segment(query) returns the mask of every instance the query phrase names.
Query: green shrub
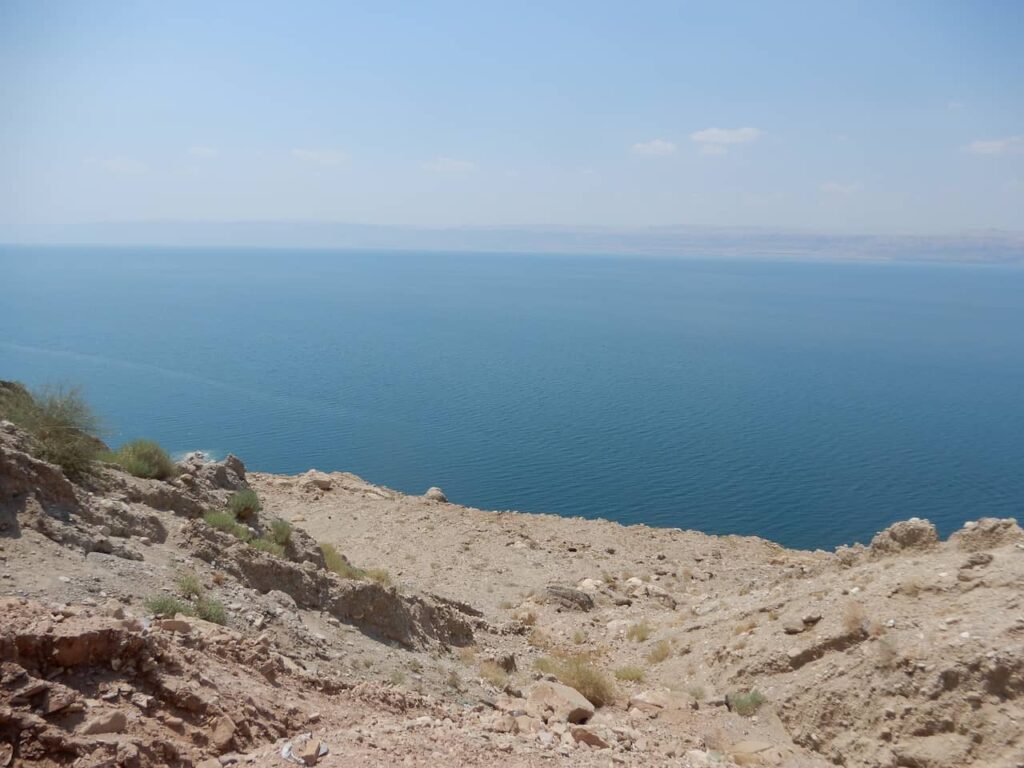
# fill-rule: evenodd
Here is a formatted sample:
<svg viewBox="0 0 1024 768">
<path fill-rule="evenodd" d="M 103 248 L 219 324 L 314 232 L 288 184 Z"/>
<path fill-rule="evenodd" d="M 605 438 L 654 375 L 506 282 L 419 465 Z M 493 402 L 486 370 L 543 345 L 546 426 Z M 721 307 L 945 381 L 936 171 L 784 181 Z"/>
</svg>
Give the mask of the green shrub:
<svg viewBox="0 0 1024 768">
<path fill-rule="evenodd" d="M 261 505 L 256 492 L 251 489 L 244 489 L 233 494 L 228 501 L 228 510 L 234 514 L 236 518 L 245 520 L 250 518 L 260 511 Z"/>
<path fill-rule="evenodd" d="M 178 588 L 181 595 L 188 599 L 196 598 L 202 595 L 204 590 L 201 582 L 198 576 L 193 573 L 188 573 L 180 577 L 178 581 Z"/>
<path fill-rule="evenodd" d="M 344 578 L 356 580 L 364 580 L 367 576 L 366 572 L 352 565 L 332 544 L 326 543 L 321 543 L 320 548 L 324 558 L 327 569 Z"/>
<path fill-rule="evenodd" d="M 200 618 L 208 622 L 224 625 L 227 620 L 226 611 L 223 604 L 217 600 L 204 597 L 200 597 L 196 603 L 195 614 Z"/>
<path fill-rule="evenodd" d="M 162 594 L 145 600 L 145 607 L 155 616 L 165 618 L 169 618 L 173 617 L 177 614 L 194 615 L 191 606 L 172 595 L 166 594 Z"/>
<path fill-rule="evenodd" d="M 742 716 L 750 716 L 754 714 L 767 699 L 757 690 L 752 690 L 745 693 L 735 693 L 726 695 L 726 702 L 730 710 Z"/>
<path fill-rule="evenodd" d="M 33 439 L 30 450 L 37 458 L 59 465 L 71 479 L 82 478 L 90 472 L 93 462 L 104 448 L 98 437 L 99 421 L 75 388 L 48 387 L 32 393 L 21 385 L 3 382 L 0 386 L 0 418 L 9 420 L 29 432 Z"/>
<path fill-rule="evenodd" d="M 641 682 L 644 678 L 644 670 L 637 666 L 627 665 L 616 669 L 614 673 L 616 678 L 623 681 L 636 682 Z"/>
<path fill-rule="evenodd" d="M 389 586 L 392 584 L 392 580 L 387 570 L 380 568 L 372 568 L 365 571 L 365 575 L 371 580 L 383 586 Z"/>
<path fill-rule="evenodd" d="M 271 524 L 271 531 L 270 538 L 276 543 L 284 547 L 290 542 L 292 530 L 291 524 L 283 519 L 274 519 Z"/>
<path fill-rule="evenodd" d="M 247 543 L 252 537 L 251 531 L 243 524 L 239 523 L 231 513 L 222 511 L 210 510 L 204 514 L 203 518 L 206 523 L 217 530 L 228 533 Z"/>
<path fill-rule="evenodd" d="M 128 472 L 136 477 L 163 480 L 176 476 L 178 472 L 176 464 L 161 446 L 155 442 L 148 440 L 136 440 L 126 444 L 106 457 L 110 462 L 118 465 Z"/>
<path fill-rule="evenodd" d="M 249 545 L 258 550 L 272 555 L 278 557 L 284 557 L 285 551 L 283 546 L 270 539 L 264 538 L 250 540 Z"/>
</svg>

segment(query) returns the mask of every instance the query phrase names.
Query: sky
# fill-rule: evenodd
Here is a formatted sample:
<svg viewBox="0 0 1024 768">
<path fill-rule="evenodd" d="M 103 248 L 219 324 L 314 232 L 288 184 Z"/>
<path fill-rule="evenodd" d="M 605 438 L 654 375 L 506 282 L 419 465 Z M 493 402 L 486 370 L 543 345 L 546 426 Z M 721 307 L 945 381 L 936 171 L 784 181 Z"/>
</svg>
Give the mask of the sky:
<svg viewBox="0 0 1024 768">
<path fill-rule="evenodd" d="M 322 221 L 426 227 L 766 227 L 841 232 L 938 234 L 980 229 L 1024 230 L 1024 2 L 964 2 L 520 2 L 80 2 L 0 0 L 0 241 L 86 222 Z"/>
</svg>

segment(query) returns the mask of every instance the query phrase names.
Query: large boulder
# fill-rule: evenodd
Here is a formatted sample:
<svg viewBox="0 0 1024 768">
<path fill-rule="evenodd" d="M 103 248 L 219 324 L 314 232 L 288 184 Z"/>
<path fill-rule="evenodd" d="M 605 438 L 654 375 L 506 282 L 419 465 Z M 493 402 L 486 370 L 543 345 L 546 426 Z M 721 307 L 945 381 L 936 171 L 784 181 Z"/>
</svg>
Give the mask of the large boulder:
<svg viewBox="0 0 1024 768">
<path fill-rule="evenodd" d="M 546 587 L 545 594 L 545 600 L 566 609 L 578 611 L 589 611 L 593 609 L 595 604 L 591 595 L 584 591 L 563 585 L 551 584 Z"/>
<path fill-rule="evenodd" d="M 579 724 L 587 722 L 594 714 L 595 708 L 578 690 L 565 685 L 548 681 L 541 681 L 534 685 L 527 697 L 527 713 L 548 722 L 564 722 Z"/>
</svg>

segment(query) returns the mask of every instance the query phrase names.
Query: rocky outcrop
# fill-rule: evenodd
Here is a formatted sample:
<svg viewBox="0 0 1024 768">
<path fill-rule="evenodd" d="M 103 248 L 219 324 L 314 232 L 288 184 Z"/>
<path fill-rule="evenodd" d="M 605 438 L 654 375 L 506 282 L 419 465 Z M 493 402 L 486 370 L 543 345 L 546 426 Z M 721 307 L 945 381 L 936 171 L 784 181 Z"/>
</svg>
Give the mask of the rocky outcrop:
<svg viewBox="0 0 1024 768">
<path fill-rule="evenodd" d="M 435 600 L 427 596 L 401 594 L 395 588 L 368 581 L 344 579 L 308 560 L 298 563 L 260 551 L 198 521 L 191 521 L 183 531 L 185 545 L 199 558 L 232 575 L 245 584 L 263 593 L 278 590 L 290 596 L 299 607 L 323 611 L 372 635 L 397 642 L 411 648 L 423 648 L 433 645 L 464 646 L 473 643 L 473 625 L 470 616 L 459 611 L 454 603 Z"/>
<path fill-rule="evenodd" d="M 935 527 L 931 522 L 918 518 L 912 518 L 905 521 L 897 522 L 875 535 L 871 542 L 870 549 L 873 555 L 886 555 L 893 554 L 907 550 L 927 550 L 938 544 L 938 535 Z"/>
<path fill-rule="evenodd" d="M 969 521 L 959 530 L 950 535 L 950 542 L 961 549 L 968 551 L 978 551 L 992 549 L 1010 544 L 1024 543 L 1024 531 L 1014 518 L 982 518 L 976 521 Z"/>
</svg>

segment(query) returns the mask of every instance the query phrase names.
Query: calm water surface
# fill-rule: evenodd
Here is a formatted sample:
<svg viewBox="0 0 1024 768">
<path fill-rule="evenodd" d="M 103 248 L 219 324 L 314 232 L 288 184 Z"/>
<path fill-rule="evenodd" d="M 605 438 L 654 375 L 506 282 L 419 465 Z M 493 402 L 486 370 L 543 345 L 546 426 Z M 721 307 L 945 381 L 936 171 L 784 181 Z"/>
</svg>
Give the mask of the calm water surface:
<svg viewBox="0 0 1024 768">
<path fill-rule="evenodd" d="M 280 472 L 338 468 L 410 493 L 440 484 L 454 501 L 486 508 L 511 508 L 767 537 L 791 546 L 824 547 L 862 540 L 894 520 L 924 515 L 948 533 L 966 519 L 1024 512 L 1024 270 L 1007 268 L 454 254 L 0 247 L 0 378 L 78 384 L 105 419 L 111 444 L 146 435 L 176 453 L 194 449 L 238 453 L 252 469 Z"/>
</svg>

